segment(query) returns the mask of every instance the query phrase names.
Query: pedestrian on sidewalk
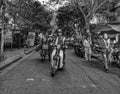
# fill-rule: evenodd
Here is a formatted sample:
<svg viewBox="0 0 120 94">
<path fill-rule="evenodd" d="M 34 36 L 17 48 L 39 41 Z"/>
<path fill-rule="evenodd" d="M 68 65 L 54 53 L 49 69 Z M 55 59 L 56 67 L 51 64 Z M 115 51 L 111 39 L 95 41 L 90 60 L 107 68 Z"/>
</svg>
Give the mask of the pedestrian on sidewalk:
<svg viewBox="0 0 120 94">
<path fill-rule="evenodd" d="M 105 33 L 102 37 L 101 35 L 101 40 L 100 44 L 102 48 L 102 53 L 104 60 L 104 67 L 106 72 L 108 72 L 108 63 L 109 59 L 110 49 L 109 50 L 110 46 L 110 39 L 109 39 L 107 34 Z"/>
<path fill-rule="evenodd" d="M 89 37 L 85 37 L 84 41 L 83 42 L 85 54 L 85 59 L 89 61 L 91 60 L 91 50 L 90 41 Z"/>
<path fill-rule="evenodd" d="M 114 51 L 114 46 L 115 40 L 111 41 L 110 42 L 109 50 L 110 52 L 108 58 L 109 58 L 109 62 L 112 63 L 113 59 L 113 56 L 112 55 Z"/>
</svg>

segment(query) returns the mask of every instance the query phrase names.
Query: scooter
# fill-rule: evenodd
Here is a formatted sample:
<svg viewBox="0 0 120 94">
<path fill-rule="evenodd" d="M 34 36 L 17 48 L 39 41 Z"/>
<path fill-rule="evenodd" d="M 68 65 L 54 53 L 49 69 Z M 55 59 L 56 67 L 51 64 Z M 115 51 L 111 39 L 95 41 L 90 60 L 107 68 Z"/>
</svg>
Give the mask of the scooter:
<svg viewBox="0 0 120 94">
<path fill-rule="evenodd" d="M 96 54 L 97 54 L 101 53 L 101 49 L 100 49 L 99 45 L 94 44 L 92 48 L 93 52 Z"/>
<path fill-rule="evenodd" d="M 40 49 L 41 62 L 44 62 L 46 58 L 47 54 L 49 57 L 48 50 L 48 45 L 46 44 L 45 46 L 45 43 L 42 47 L 41 51 Z"/>
<path fill-rule="evenodd" d="M 116 49 L 115 48 L 113 54 L 112 52 L 112 57 L 111 57 L 112 59 L 112 63 L 115 63 L 120 69 L 120 51 L 119 51 Z"/>
<path fill-rule="evenodd" d="M 118 57 L 117 64 L 120 69 L 120 50 L 117 54 L 117 59 Z"/>
<path fill-rule="evenodd" d="M 61 46 L 59 45 L 54 45 L 54 48 L 51 55 L 51 76 L 54 77 L 56 73 L 57 70 L 60 69 L 64 69 L 65 65 L 64 67 L 65 64 L 63 62 L 63 51 L 61 50 Z"/>
<path fill-rule="evenodd" d="M 77 56 L 84 57 L 84 45 L 83 47 L 82 43 L 76 43 L 74 46 L 74 51 Z"/>
</svg>

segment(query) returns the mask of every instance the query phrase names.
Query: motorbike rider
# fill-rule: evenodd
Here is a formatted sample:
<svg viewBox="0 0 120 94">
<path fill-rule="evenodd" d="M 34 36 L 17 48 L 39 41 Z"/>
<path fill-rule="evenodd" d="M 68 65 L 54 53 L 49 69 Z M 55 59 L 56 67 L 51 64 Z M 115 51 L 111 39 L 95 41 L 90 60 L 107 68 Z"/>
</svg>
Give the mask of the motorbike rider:
<svg viewBox="0 0 120 94">
<path fill-rule="evenodd" d="M 43 54 L 43 50 L 45 50 L 46 55 L 48 52 L 48 34 L 43 34 L 41 41 L 42 41 L 41 45 L 42 43 L 41 48 L 41 54 Z"/>
<path fill-rule="evenodd" d="M 47 43 L 47 35 L 45 33 L 42 37 L 42 46 L 46 45 Z"/>
<path fill-rule="evenodd" d="M 52 52 L 53 40 L 53 35 L 49 35 L 48 38 L 48 50 L 49 56 Z"/>
<path fill-rule="evenodd" d="M 53 44 L 58 45 L 58 43 L 61 47 L 62 52 L 63 50 L 63 64 L 65 64 L 65 42 L 66 38 L 62 35 L 62 31 L 63 30 L 59 29 L 58 28 L 57 35 L 55 38 L 55 43 Z"/>
</svg>

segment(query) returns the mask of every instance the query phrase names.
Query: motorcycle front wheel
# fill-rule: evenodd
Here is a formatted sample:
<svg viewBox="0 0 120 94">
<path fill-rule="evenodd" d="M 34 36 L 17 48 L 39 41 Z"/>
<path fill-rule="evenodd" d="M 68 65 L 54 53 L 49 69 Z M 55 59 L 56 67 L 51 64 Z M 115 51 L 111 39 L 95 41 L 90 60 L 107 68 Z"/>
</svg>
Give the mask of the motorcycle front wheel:
<svg viewBox="0 0 120 94">
<path fill-rule="evenodd" d="M 57 69 L 56 67 L 57 61 L 56 59 L 55 63 L 51 68 L 51 76 L 54 77 L 56 73 Z"/>
<path fill-rule="evenodd" d="M 120 60 L 117 61 L 117 65 L 120 69 Z"/>
<path fill-rule="evenodd" d="M 54 77 L 56 72 L 56 70 L 53 66 L 51 69 L 51 76 Z"/>
</svg>

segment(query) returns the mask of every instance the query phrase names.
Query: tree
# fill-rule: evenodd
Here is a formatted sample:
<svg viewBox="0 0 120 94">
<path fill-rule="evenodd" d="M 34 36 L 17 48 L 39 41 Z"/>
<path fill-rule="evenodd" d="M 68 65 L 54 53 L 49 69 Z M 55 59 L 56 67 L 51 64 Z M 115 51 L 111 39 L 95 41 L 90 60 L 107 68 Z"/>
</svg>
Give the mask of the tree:
<svg viewBox="0 0 120 94">
<path fill-rule="evenodd" d="M 1 22 L 0 24 L 3 24 L 1 25 L 1 29 L 0 40 L 0 60 L 3 60 L 4 58 L 4 21 L 5 7 L 5 2 L 2 0 L 1 0 L 0 5 L 0 9 L 2 12 L 2 18 L 1 16 L 2 20 L 2 23 Z"/>
<path fill-rule="evenodd" d="M 40 2 L 32 0 L 17 0 L 19 1 L 15 4 L 11 4 L 13 3 L 8 2 L 9 6 L 9 14 L 13 16 L 13 18 L 16 14 L 16 13 L 21 17 L 23 18 L 25 23 L 30 27 L 32 28 L 30 29 L 40 29 L 42 31 L 47 31 L 48 28 L 49 30 L 49 22 L 51 18 L 50 14 L 51 14 L 49 11 L 45 10 L 44 6 L 43 5 L 42 6 Z"/>
<path fill-rule="evenodd" d="M 82 14 L 85 22 L 85 26 L 84 26 L 88 35 L 89 35 L 90 40 L 91 39 L 90 26 L 90 20 L 95 16 L 93 15 L 97 15 L 95 14 L 99 12 L 99 9 L 100 11 L 103 6 L 106 7 L 106 6 L 103 5 L 107 5 L 105 4 L 110 3 L 109 0 L 71 0 L 70 3 L 71 1 L 70 5 L 71 7 L 76 6 L 76 8 L 80 11 L 81 11 Z M 105 10 L 104 11 L 107 9 L 105 7 Z"/>
<path fill-rule="evenodd" d="M 0 0 L 0 8 L 1 8 L 3 4 L 3 0 Z"/>
<path fill-rule="evenodd" d="M 83 16 L 84 16 L 85 21 L 86 25 L 85 26 L 87 30 L 89 30 L 89 26 L 90 24 L 89 25 L 90 20 L 94 17 L 94 15 L 98 14 L 97 13 L 106 15 L 106 16 L 110 14 L 111 14 L 113 13 L 109 13 L 109 10 L 113 8 L 114 8 L 114 7 L 117 3 L 119 0 L 71 0 L 71 6 L 75 5 L 77 9 L 78 7 L 79 11 L 81 11 Z"/>
<path fill-rule="evenodd" d="M 57 23 L 59 28 L 63 29 L 64 32 L 62 32 L 66 35 L 71 36 L 73 34 L 75 34 L 75 27 L 76 29 L 75 24 L 77 24 L 79 25 L 79 27 L 83 27 L 84 26 L 84 22 L 83 17 L 81 11 L 77 11 L 79 10 L 74 6 L 73 7 L 69 6 L 66 6 L 59 8 L 58 13 L 58 17 L 57 15 L 58 22 Z"/>
<path fill-rule="evenodd" d="M 39 1 L 31 0 L 0 0 L 0 8 L 2 7 L 2 17 L 3 15 L 2 20 L 2 31 L 1 36 L 2 36 L 0 41 L 1 43 L 0 48 L 1 46 L 0 53 L 0 60 L 2 56 L 3 58 L 4 46 L 4 20 L 5 12 L 7 12 L 12 18 L 13 16 L 14 22 L 14 23 L 18 25 L 18 26 L 20 25 L 16 19 L 17 16 L 17 20 L 19 17 L 19 20 L 21 20 L 28 26 L 32 29 L 41 29 L 39 30 L 44 31 L 46 32 L 50 27 L 49 23 L 51 19 L 51 12 L 47 11 L 44 7 Z M 4 5 L 7 7 L 3 7 Z"/>
</svg>

